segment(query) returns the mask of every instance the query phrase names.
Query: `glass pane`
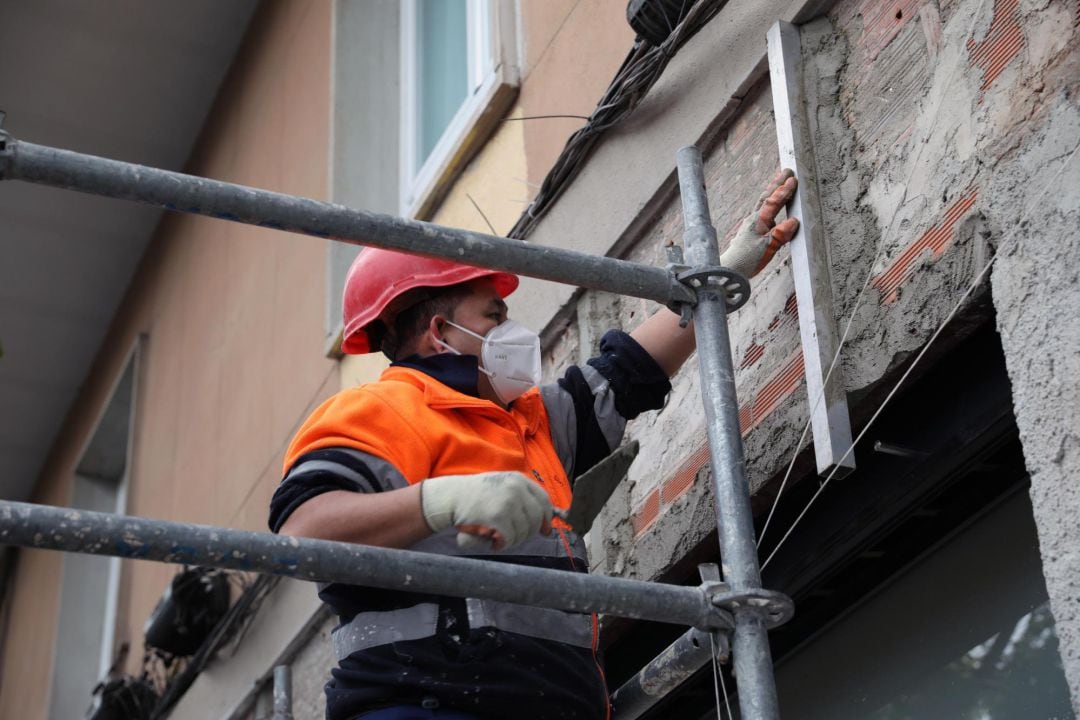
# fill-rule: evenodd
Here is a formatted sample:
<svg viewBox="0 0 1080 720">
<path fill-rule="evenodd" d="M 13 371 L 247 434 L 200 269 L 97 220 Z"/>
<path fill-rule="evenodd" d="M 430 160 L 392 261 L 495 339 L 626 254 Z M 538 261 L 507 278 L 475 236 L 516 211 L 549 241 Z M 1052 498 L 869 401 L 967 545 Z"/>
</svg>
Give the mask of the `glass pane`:
<svg viewBox="0 0 1080 720">
<path fill-rule="evenodd" d="M 467 96 L 468 74 L 467 0 L 417 0 L 417 105 L 418 149 L 414 171 L 418 171 L 428 157 Z"/>
<path fill-rule="evenodd" d="M 776 677 L 782 715 L 803 720 L 1066 720 L 1074 719 L 1047 597 L 1030 501 L 1026 493 L 1019 493 L 970 524 L 965 530 L 907 570 L 777 666 Z"/>
<path fill-rule="evenodd" d="M 1053 621 L 1048 606 L 1044 604 L 972 648 L 968 652 L 901 691 L 888 703 L 866 716 L 868 720 L 917 720 L 923 718 L 948 718 L 952 720 L 1023 720 L 1041 718 L 1066 720 L 1073 717 L 1068 690 L 1064 679 Z"/>
</svg>

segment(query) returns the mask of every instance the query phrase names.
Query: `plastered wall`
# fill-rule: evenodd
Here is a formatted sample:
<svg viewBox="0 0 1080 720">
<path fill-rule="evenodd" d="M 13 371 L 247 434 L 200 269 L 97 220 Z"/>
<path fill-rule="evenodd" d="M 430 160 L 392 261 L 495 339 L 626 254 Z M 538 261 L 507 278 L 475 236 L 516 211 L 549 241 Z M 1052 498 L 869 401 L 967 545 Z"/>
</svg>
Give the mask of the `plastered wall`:
<svg viewBox="0 0 1080 720">
<path fill-rule="evenodd" d="M 1074 223 L 1080 200 L 1072 189 L 1080 161 L 1070 155 L 1080 142 L 1075 42 L 1080 10 L 1075 2 L 890 2 L 847 0 L 803 25 L 804 79 L 841 332 L 852 321 L 840 368 L 858 429 L 878 406 L 882 378 L 913 357 L 959 302 L 959 315 L 935 343 L 943 353 L 974 323 L 986 322 L 990 286 L 984 282 L 965 304 L 961 298 L 997 251 L 992 295 L 1013 384 L 1048 586 L 1074 702 L 1080 693 L 1077 677 L 1076 508 L 1075 373 L 1070 373 L 1078 341 L 1068 304 L 1075 295 Z M 631 484 L 616 495 L 591 538 L 593 565 L 608 572 L 652 579 L 664 573 L 715 528 L 694 361 L 674 379 L 674 391 L 666 409 L 631 423 L 627 432 L 642 442 L 642 453 L 630 471 Z M 636 138 L 651 153 L 650 136 L 664 126 L 687 128 L 686 116 L 719 117 L 716 123 L 698 122 L 699 135 L 685 133 L 671 144 L 696 142 L 706 150 L 706 184 L 718 233 L 729 237 L 775 165 L 777 156 L 768 81 L 762 70 L 748 72 L 729 109 L 720 111 L 706 84 L 694 82 L 691 67 L 750 65 L 765 48 L 764 31 L 739 54 L 729 50 L 746 36 L 725 34 L 724 14 L 743 12 L 735 2 L 685 48 L 684 76 L 664 76 L 668 111 L 635 126 L 633 119 L 604 142 L 629 151 Z M 806 420 L 807 408 L 788 258 L 784 254 L 755 281 L 752 302 L 730 319 L 740 414 L 752 489 L 784 470 Z M 606 207 L 625 220 L 598 217 L 596 222 L 626 229 L 592 241 L 625 246 L 630 259 L 663 265 L 662 242 L 681 235 L 681 215 L 668 179 L 628 172 L 623 200 L 595 174 L 615 166 L 603 147 L 535 234 L 559 243 L 550 230 L 572 227 L 567 208 Z M 570 311 L 570 326 L 549 325 L 550 358 L 556 366 L 587 358 L 604 326 L 632 328 L 655 307 L 589 292 Z M 631 199 L 650 197 L 655 211 Z"/>
</svg>

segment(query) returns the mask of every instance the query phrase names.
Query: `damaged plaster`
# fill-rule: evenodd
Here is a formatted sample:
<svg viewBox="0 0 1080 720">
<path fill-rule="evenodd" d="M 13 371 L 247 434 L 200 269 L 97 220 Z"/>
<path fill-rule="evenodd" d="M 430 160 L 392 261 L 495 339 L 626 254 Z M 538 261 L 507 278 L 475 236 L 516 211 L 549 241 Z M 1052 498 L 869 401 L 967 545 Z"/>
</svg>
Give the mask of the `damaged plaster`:
<svg viewBox="0 0 1080 720">
<path fill-rule="evenodd" d="M 1080 74 L 1073 51 L 1080 9 L 1070 2 L 998 0 L 909 1 L 894 16 L 879 0 L 849 0 L 802 27 L 804 78 L 840 332 L 850 328 L 840 360 L 857 430 L 879 406 L 883 379 L 914 356 L 955 307 L 999 246 L 1001 255 L 993 276 L 993 297 L 1012 380 L 1053 611 L 1058 618 L 1063 656 L 1074 699 L 1080 697 L 1080 577 L 1077 476 L 1080 455 L 1077 421 L 1080 332 L 1063 324 L 1080 301 L 1074 251 L 1080 162 L 1059 180 L 1055 210 L 1024 215 L 1049 168 L 1080 140 L 1076 87 Z M 715 529 L 695 360 L 675 376 L 667 407 L 629 423 L 627 433 L 641 442 L 642 452 L 630 472 L 630 482 L 606 509 L 592 543 L 594 567 L 609 573 L 649 579 L 661 576 Z M 755 493 L 785 470 L 807 418 L 788 258 L 785 252 L 756 280 L 750 304 L 729 318 L 749 478 Z M 775 166 L 776 150 L 767 79 L 749 88 L 736 115 L 706 150 L 706 183 L 717 233 L 729 239 Z M 629 330 L 656 308 L 645 301 L 584 294 L 568 327 L 552 346 L 552 359 L 564 364 L 585 359 L 607 326 Z M 664 265 L 663 244 L 682 235 L 678 197 L 672 194 L 623 255 L 634 261 Z M 981 284 L 935 343 L 935 352 L 945 352 L 990 316 L 988 283 Z"/>
</svg>

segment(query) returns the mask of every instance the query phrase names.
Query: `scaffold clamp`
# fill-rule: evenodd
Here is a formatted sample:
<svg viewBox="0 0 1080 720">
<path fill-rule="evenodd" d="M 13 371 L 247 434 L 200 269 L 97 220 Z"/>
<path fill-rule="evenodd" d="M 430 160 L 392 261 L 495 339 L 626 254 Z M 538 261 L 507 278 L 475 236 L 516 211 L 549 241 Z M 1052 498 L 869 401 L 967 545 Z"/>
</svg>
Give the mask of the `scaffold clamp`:
<svg viewBox="0 0 1080 720">
<path fill-rule="evenodd" d="M 673 263 L 669 263 L 667 267 L 675 283 L 689 289 L 693 296 L 693 300 L 674 300 L 668 308 L 680 315 L 680 327 L 686 327 L 692 318 L 692 309 L 697 305 L 697 294 L 707 288 L 725 291 L 725 308 L 729 314 L 741 308 L 749 299 L 751 288 L 749 280 L 741 274 L 729 268 L 717 265 L 709 265 L 697 267 Z M 715 279 L 715 283 L 709 283 L 710 278 Z"/>
<path fill-rule="evenodd" d="M 763 617 L 766 628 L 770 630 L 786 623 L 794 616 L 794 604 L 790 597 L 777 591 L 758 588 L 735 591 L 726 586 L 718 591 L 710 594 L 710 599 L 713 605 L 731 613 L 741 610 L 755 610 Z"/>
</svg>

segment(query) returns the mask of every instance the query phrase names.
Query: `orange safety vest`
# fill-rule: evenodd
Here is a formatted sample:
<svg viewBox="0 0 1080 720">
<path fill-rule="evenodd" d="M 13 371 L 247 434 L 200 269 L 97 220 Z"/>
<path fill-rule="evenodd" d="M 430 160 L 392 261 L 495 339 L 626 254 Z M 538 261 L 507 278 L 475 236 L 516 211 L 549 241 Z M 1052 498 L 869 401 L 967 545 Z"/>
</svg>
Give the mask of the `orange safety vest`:
<svg viewBox="0 0 1080 720">
<path fill-rule="evenodd" d="M 499 470 L 519 471 L 542 485 L 556 508 L 569 508 L 572 490 L 553 440 L 548 412 L 539 389 L 531 389 L 505 410 L 493 402 L 458 392 L 421 371 L 399 366 L 386 369 L 379 381 L 340 392 L 315 410 L 297 433 L 284 458 L 286 474 L 308 453 L 328 448 L 355 450 L 390 463 L 402 477 L 384 478 L 395 488 L 403 479 L 409 486 L 431 477 Z M 597 656 L 597 616 L 469 598 L 462 599 L 471 632 L 503 631 L 495 667 L 514 658 L 527 676 L 530 662 L 549 662 L 555 657 L 573 685 L 549 691 L 567 693 L 575 699 L 550 697 L 552 702 L 570 703 L 589 718 L 611 717 L 603 674 Z M 336 628 L 331 638 L 343 674 L 350 673 L 350 682 L 367 682 L 368 668 L 397 663 L 397 650 L 424 655 L 435 647 L 440 603 L 418 598 L 416 603 L 392 608 L 361 609 Z M 551 559 L 567 560 L 578 571 L 587 571 L 588 563 L 584 540 L 556 517 L 552 535 L 536 535 L 514 548 L 512 561 L 547 566 Z M 453 528 L 415 543 L 411 550 L 451 555 L 489 556 L 492 561 L 503 560 L 497 552 L 460 549 Z M 471 664 L 443 668 L 438 682 L 460 683 L 460 672 L 495 671 L 477 659 Z M 509 700 L 504 689 L 488 688 L 488 700 L 501 708 Z M 375 596 L 366 590 L 351 607 L 361 608 Z M 506 676 L 504 666 L 494 676 Z M 341 695 L 348 698 L 351 687 Z"/>
<path fill-rule="evenodd" d="M 572 490 L 550 435 L 548 415 L 539 391 L 536 387 L 519 398 L 506 411 L 493 402 L 460 393 L 419 371 L 403 367 L 389 367 L 379 381 L 339 392 L 316 409 L 296 434 L 284 457 L 284 473 L 288 471 L 300 456 L 315 450 L 333 447 L 350 447 L 386 460 L 396 467 L 411 485 L 431 477 L 501 470 L 519 471 L 542 485 L 556 508 L 564 509 L 570 506 Z"/>
</svg>

